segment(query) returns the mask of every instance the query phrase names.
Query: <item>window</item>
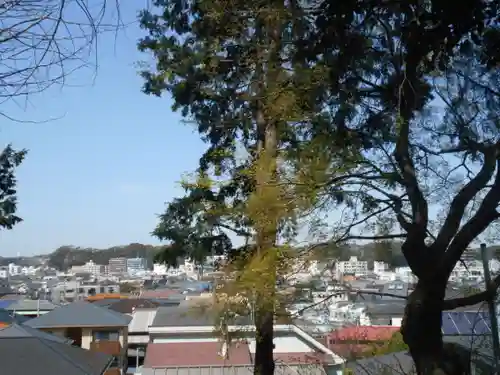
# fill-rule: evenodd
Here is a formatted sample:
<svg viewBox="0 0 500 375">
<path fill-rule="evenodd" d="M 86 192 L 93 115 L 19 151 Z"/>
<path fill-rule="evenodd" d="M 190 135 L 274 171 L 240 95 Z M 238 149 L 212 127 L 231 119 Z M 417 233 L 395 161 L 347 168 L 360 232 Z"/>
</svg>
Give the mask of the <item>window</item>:
<svg viewBox="0 0 500 375">
<path fill-rule="evenodd" d="M 119 332 L 115 331 L 94 331 L 93 334 L 93 339 L 96 341 L 118 341 L 119 339 Z"/>
<path fill-rule="evenodd" d="M 105 288 L 104 287 L 100 287 L 100 293 L 105 293 Z"/>
</svg>

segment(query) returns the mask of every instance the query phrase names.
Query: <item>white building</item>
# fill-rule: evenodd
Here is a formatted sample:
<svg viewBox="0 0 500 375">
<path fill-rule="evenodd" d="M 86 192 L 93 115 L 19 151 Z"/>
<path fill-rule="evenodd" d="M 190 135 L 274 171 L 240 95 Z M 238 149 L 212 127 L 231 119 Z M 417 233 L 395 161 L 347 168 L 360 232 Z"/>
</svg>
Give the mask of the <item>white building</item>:
<svg viewBox="0 0 500 375">
<path fill-rule="evenodd" d="M 20 275 L 22 274 L 22 267 L 13 263 L 11 263 L 8 265 L 8 269 L 9 273 L 11 276 Z"/>
<path fill-rule="evenodd" d="M 410 268 L 411 267 L 397 267 L 395 270 L 396 278 L 404 282 L 409 283 L 416 283 L 418 280 L 416 276 L 415 276 Z"/>
<path fill-rule="evenodd" d="M 153 266 L 153 274 L 160 276 L 164 276 L 168 274 L 168 266 L 164 264 L 156 263 L 154 263 Z"/>
<path fill-rule="evenodd" d="M 97 264 L 90 260 L 90 261 L 80 266 L 72 266 L 71 271 L 73 274 L 82 273 L 88 273 L 95 276 L 99 276 L 105 274 L 105 267 L 106 266 Z"/>
<path fill-rule="evenodd" d="M 348 261 L 341 261 L 337 262 L 335 266 L 336 268 L 336 272 L 337 276 L 348 274 L 361 275 L 366 275 L 368 272 L 368 261 L 358 260 L 357 256 L 351 256 Z"/>
<path fill-rule="evenodd" d="M 452 272 L 449 279 L 450 281 L 459 282 L 471 281 L 474 282 L 481 282 L 484 278 L 484 271 L 483 266 L 481 261 L 475 260 L 464 262 L 458 262 Z"/>
<path fill-rule="evenodd" d="M 1 267 L 0 270 L 0 278 L 5 279 L 9 277 L 9 272 L 7 267 Z"/>
<path fill-rule="evenodd" d="M 373 272 L 378 275 L 386 272 L 389 271 L 389 264 L 386 263 L 382 261 L 374 261 L 374 267 Z"/>
<path fill-rule="evenodd" d="M 128 258 L 127 261 L 127 272 L 129 275 L 133 275 L 144 272 L 146 269 L 146 259 L 142 258 Z"/>
<path fill-rule="evenodd" d="M 31 276 L 36 274 L 37 268 L 32 266 L 28 266 L 30 267 L 22 267 L 21 272 L 21 274 L 28 276 Z"/>
</svg>

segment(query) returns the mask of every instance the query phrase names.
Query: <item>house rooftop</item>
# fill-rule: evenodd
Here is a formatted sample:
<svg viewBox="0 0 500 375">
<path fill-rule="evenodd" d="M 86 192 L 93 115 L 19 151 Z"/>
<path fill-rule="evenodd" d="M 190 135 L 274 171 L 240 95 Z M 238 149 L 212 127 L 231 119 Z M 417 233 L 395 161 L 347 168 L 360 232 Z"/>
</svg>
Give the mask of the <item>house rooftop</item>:
<svg viewBox="0 0 500 375">
<path fill-rule="evenodd" d="M 103 327 L 107 326 L 112 327 L 124 327 L 128 325 L 131 320 L 131 317 L 85 301 L 80 301 L 59 307 L 45 314 L 30 320 L 25 323 L 31 327 L 36 328 L 66 327 L 71 326 L 86 327 Z"/>
<path fill-rule="evenodd" d="M 129 314 L 133 313 L 135 309 L 156 309 L 159 305 L 159 303 L 146 299 L 138 298 L 136 299 L 124 299 L 110 303 L 107 307 L 112 310 L 124 314 Z"/>
<path fill-rule="evenodd" d="M 23 299 L 21 300 L 17 300 L 8 305 L 5 309 L 9 311 L 36 311 L 40 310 L 45 311 L 50 311 L 56 309 L 58 306 L 49 301 L 45 300 L 35 300 Z"/>
<path fill-rule="evenodd" d="M 196 306 L 198 305 L 190 306 L 182 305 L 180 306 L 163 306 L 158 308 L 157 312 L 152 325 L 154 327 L 175 327 L 198 326 L 212 326 L 215 322 L 216 318 L 208 306 Z M 250 319 L 247 317 L 241 317 L 236 319 L 235 324 L 240 325 L 246 325 L 250 324 Z"/>
<path fill-rule="evenodd" d="M 231 345 L 228 351 L 228 358 L 223 358 L 219 353 L 222 345 L 218 342 L 200 342 L 196 343 L 196 355 L 193 355 L 193 347 L 192 343 L 186 342 L 178 343 L 152 343 L 148 345 L 146 356 L 144 362 L 144 367 L 153 368 L 179 367 L 188 366 L 224 366 L 251 365 L 251 357 L 248 344 L 244 343 L 236 345 Z"/>
<path fill-rule="evenodd" d="M 111 362 L 113 357 L 103 354 L 85 350 L 68 344 L 64 339 L 24 326 L 14 324 L 4 328 L 0 328 L 0 361 L 3 375 L 16 374 L 25 374 L 48 375 L 60 374 L 69 375 L 101 375 Z"/>
</svg>

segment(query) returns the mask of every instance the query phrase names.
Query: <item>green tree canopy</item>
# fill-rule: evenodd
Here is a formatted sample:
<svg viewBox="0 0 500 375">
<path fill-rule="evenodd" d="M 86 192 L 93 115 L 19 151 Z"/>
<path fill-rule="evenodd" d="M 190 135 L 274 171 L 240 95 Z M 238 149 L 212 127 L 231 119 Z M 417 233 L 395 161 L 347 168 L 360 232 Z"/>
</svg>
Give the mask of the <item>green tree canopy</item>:
<svg viewBox="0 0 500 375">
<path fill-rule="evenodd" d="M 461 361 L 444 347 L 441 332 L 441 311 L 487 298 L 488 292 L 460 300 L 444 301 L 447 278 L 467 247 L 500 217 L 496 209 L 500 200 L 500 143 L 498 113 L 499 10 L 497 2 L 474 0 L 451 3 L 442 0 L 377 2 L 357 1 L 323 1 L 307 4 L 294 2 L 182 1 L 157 1 L 155 10 L 142 13 L 141 24 L 149 34 L 140 42 L 140 49 L 152 53 L 156 66 L 143 73 L 146 93 L 160 95 L 167 90 L 174 98 L 174 108 L 196 124 L 201 137 L 208 143 L 195 180 L 186 184 L 186 196 L 168 206 L 169 217 L 162 217 L 155 235 L 174 243 L 172 249 L 179 254 L 207 254 L 227 229 L 255 242 L 250 248 L 266 255 L 246 268 L 258 270 L 261 284 L 270 290 L 271 281 L 281 271 L 276 242 L 283 233 L 295 234 L 298 211 L 307 211 L 316 232 L 323 234 L 326 227 L 334 243 L 373 240 L 377 241 L 402 240 L 402 252 L 419 281 L 408 302 L 402 332 L 420 375 L 434 375 L 437 368 L 450 375 L 466 373 Z M 272 374 L 272 318 L 257 321 L 259 337 L 255 368 L 259 375 Z"/>
</svg>

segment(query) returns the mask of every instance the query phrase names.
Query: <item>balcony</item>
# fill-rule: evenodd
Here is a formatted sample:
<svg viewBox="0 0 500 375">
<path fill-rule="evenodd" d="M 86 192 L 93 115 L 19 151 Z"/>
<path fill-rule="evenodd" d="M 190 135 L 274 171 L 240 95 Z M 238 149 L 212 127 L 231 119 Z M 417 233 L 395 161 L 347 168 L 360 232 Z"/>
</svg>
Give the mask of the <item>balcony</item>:
<svg viewBox="0 0 500 375">
<path fill-rule="evenodd" d="M 119 341 L 105 341 L 101 340 L 99 341 L 95 341 L 90 344 L 90 350 L 93 351 L 102 353 L 115 356 L 120 356 L 121 354 L 121 346 Z"/>
</svg>

